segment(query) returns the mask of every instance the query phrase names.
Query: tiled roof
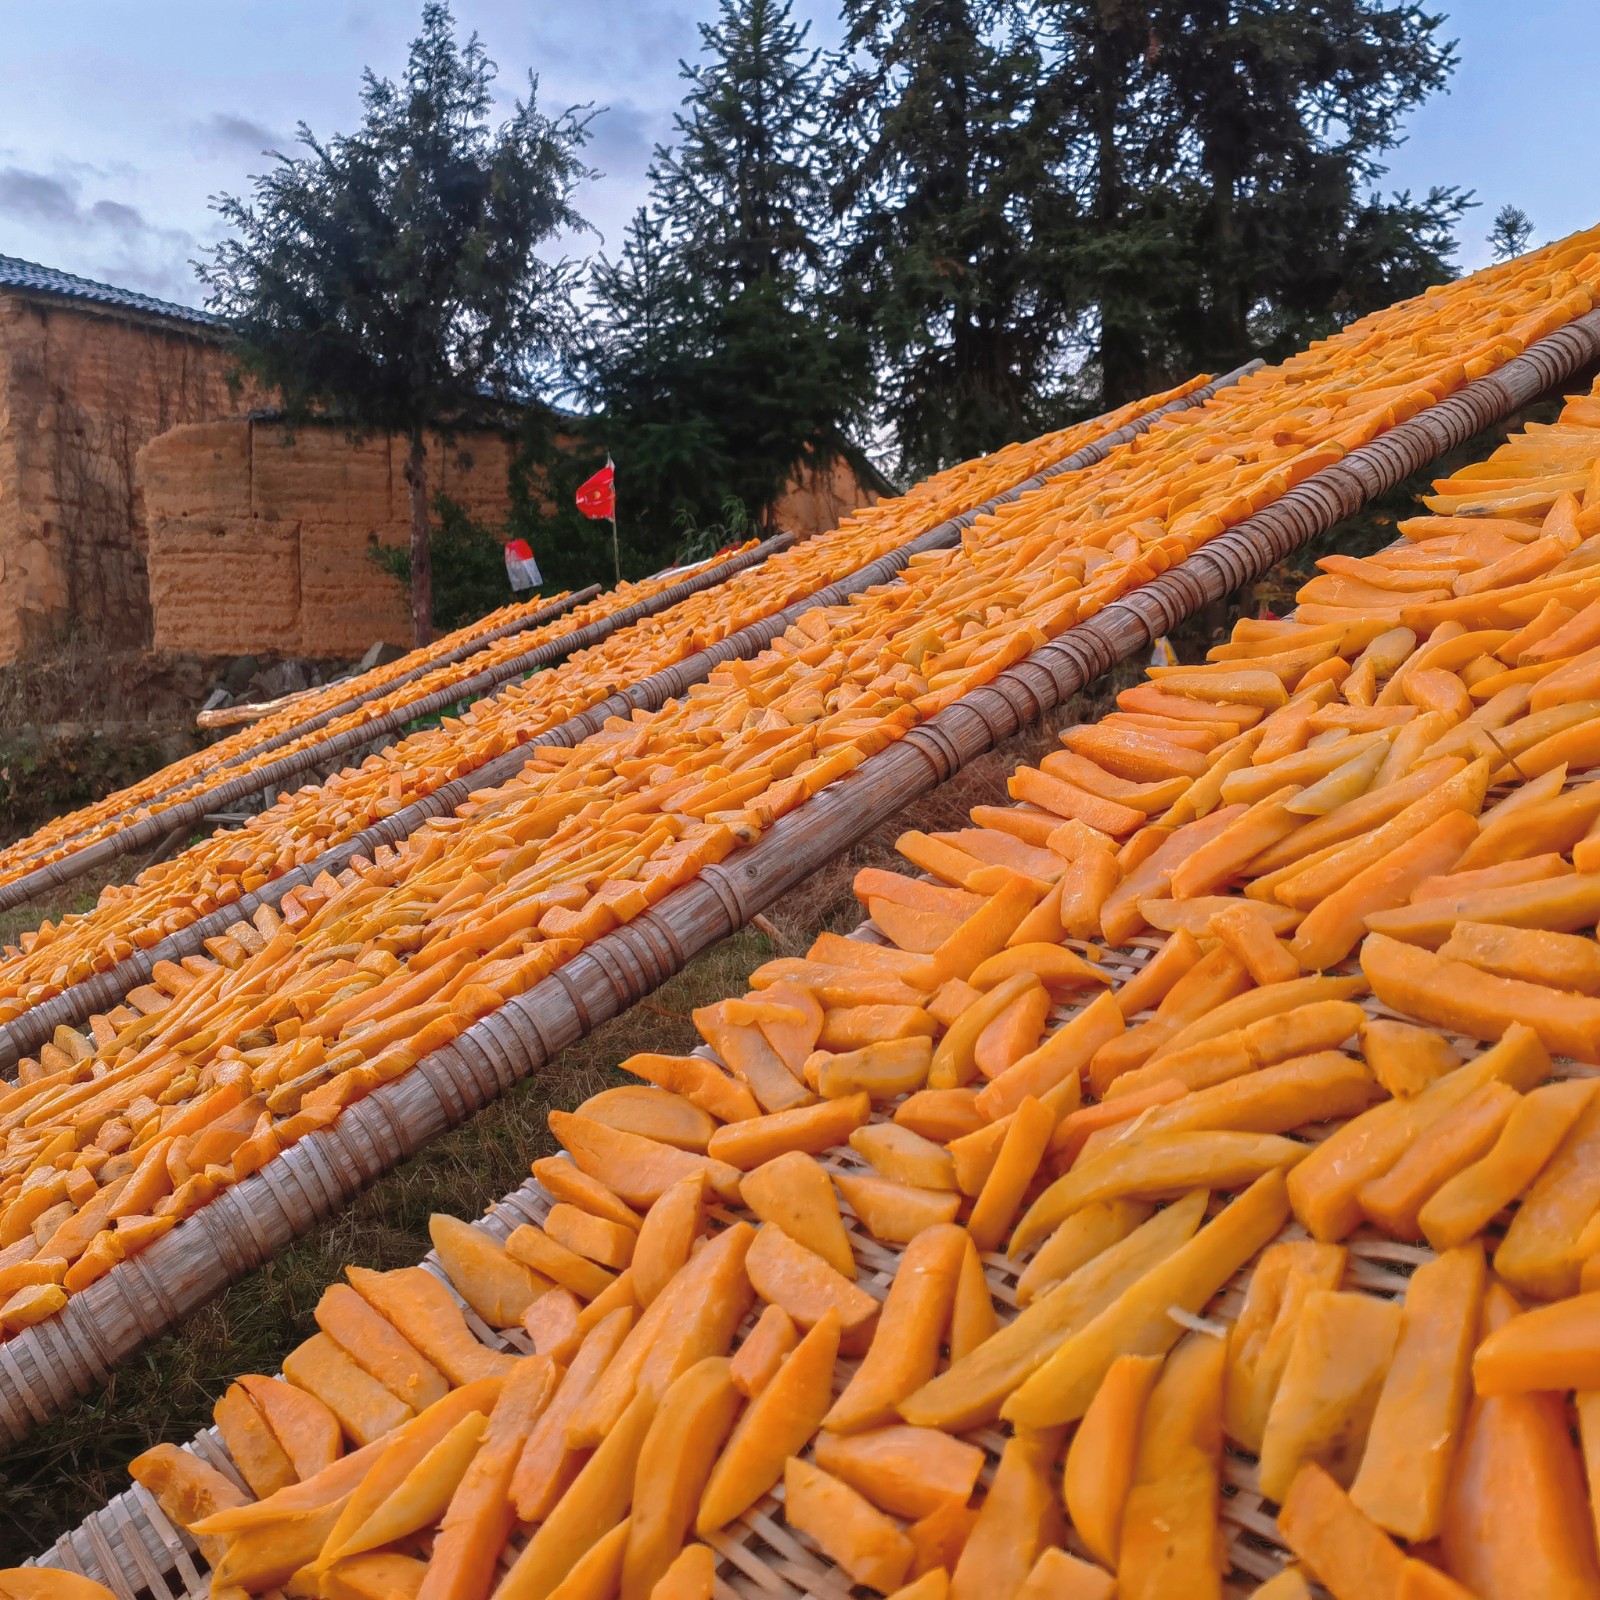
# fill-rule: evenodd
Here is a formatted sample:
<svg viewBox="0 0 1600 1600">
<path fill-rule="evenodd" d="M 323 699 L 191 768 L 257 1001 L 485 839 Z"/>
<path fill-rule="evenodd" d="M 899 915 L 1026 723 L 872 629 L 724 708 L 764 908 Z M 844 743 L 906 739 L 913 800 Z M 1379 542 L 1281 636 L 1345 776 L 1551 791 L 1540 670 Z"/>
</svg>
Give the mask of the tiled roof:
<svg viewBox="0 0 1600 1600">
<path fill-rule="evenodd" d="M 0 254 L 0 291 L 12 288 L 125 310 L 220 330 L 220 320 L 204 311 L 80 277 L 18 258 Z"/>
</svg>

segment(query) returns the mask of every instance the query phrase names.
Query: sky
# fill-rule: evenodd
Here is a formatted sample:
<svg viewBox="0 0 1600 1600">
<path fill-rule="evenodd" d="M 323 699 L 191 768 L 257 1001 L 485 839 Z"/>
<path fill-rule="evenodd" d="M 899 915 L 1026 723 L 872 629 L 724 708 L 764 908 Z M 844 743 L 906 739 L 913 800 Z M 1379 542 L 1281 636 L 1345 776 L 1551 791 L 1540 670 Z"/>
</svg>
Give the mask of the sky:
<svg viewBox="0 0 1600 1600">
<path fill-rule="evenodd" d="M 204 298 L 189 263 L 218 233 L 208 196 L 246 191 L 268 148 L 287 148 L 301 119 L 322 135 L 355 125 L 361 68 L 397 74 L 420 12 L 420 0 L 56 0 L 49 5 L 0 0 L 0 252 L 191 304 Z M 1462 57 L 1450 89 L 1415 112 L 1383 186 L 1423 192 L 1436 183 L 1473 189 L 1480 203 L 1461 226 L 1459 263 L 1470 269 L 1488 260 L 1484 235 L 1497 208 L 1510 201 L 1531 215 L 1539 242 L 1600 221 L 1600 167 L 1589 148 L 1595 82 L 1600 81 L 1600 2 L 1585 0 L 1434 0 Z M 475 28 L 502 71 L 498 87 L 508 103 L 537 71 L 541 106 L 551 111 L 586 102 L 607 109 L 594 120 L 589 162 L 603 173 L 580 196 L 580 208 L 599 231 L 576 248 L 617 250 L 628 218 L 646 194 L 645 172 L 655 143 L 669 139 L 681 89 L 677 64 L 697 51 L 697 24 L 714 14 L 714 0 L 455 0 L 462 32 Z M 796 14 L 813 19 L 813 42 L 829 45 L 836 36 L 836 7 L 828 0 L 797 0 Z"/>
</svg>

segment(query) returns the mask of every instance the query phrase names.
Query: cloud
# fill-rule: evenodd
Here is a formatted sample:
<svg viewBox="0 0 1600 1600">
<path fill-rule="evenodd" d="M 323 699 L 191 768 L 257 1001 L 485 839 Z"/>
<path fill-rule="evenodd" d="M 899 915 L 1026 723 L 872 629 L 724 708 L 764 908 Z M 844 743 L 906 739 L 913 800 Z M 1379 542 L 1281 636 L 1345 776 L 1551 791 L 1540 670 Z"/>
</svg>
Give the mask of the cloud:
<svg viewBox="0 0 1600 1600">
<path fill-rule="evenodd" d="M 188 230 L 157 226 L 138 207 L 106 197 L 84 201 L 82 183 L 74 176 L 9 166 L 0 168 L 0 216 L 12 219 L 39 241 L 32 247 L 47 264 L 70 260 L 74 269 L 119 285 L 191 302 L 198 291 L 188 264 L 197 242 Z"/>
<path fill-rule="evenodd" d="M 287 141 L 280 135 L 253 119 L 227 111 L 217 111 L 193 124 L 193 130 L 199 147 L 208 155 L 227 155 L 241 150 L 253 155 L 275 148 L 281 148 Z"/>
<path fill-rule="evenodd" d="M 86 216 L 91 223 L 101 225 L 119 234 L 130 237 L 136 237 L 149 231 L 149 225 L 137 208 L 112 200 L 99 200 L 88 209 Z"/>
<path fill-rule="evenodd" d="M 670 135 L 670 114 L 651 114 L 629 101 L 621 100 L 606 106 L 590 123 L 590 138 L 583 157 L 605 175 L 632 179 L 647 166 L 656 143 Z"/>
<path fill-rule="evenodd" d="M 0 213 L 35 222 L 50 223 L 74 222 L 78 216 L 77 183 L 13 166 L 0 169 Z"/>
</svg>

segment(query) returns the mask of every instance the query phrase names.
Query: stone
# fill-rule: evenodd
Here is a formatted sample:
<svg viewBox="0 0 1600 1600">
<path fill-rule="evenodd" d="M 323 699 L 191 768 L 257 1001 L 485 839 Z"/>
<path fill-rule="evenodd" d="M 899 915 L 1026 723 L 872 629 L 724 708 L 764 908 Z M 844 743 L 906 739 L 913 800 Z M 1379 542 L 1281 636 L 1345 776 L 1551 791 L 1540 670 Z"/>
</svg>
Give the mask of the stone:
<svg viewBox="0 0 1600 1600">
<path fill-rule="evenodd" d="M 384 640 L 376 640 L 365 652 L 354 670 L 356 674 L 365 673 L 395 660 L 406 653 L 402 648 Z"/>
</svg>

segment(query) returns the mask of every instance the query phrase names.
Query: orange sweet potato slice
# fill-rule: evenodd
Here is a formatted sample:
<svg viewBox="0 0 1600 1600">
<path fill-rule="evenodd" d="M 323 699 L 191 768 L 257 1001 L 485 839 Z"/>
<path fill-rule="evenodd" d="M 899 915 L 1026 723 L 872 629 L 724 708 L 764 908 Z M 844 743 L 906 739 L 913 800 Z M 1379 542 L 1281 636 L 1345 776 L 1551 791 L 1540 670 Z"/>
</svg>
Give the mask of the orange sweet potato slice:
<svg viewBox="0 0 1600 1600">
<path fill-rule="evenodd" d="M 1528 1594 L 1594 1593 L 1600 1584 L 1592 1520 L 1588 1513 L 1581 1461 L 1572 1442 L 1563 1397 L 1556 1392 L 1533 1392 L 1473 1398 L 1461 1430 L 1443 1512 L 1441 1542 L 1446 1570 L 1474 1594 L 1514 1593 L 1525 1584 Z M 1502 1285 L 1491 1283 L 1485 1295 L 1481 1331 L 1485 1343 L 1519 1320 L 1519 1303 Z"/>
<path fill-rule="evenodd" d="M 817 1429 L 829 1405 L 841 1328 L 836 1310 L 826 1310 L 768 1382 L 755 1395 L 728 1440 L 707 1481 L 696 1520 L 696 1529 L 703 1538 L 714 1534 L 750 1508 L 780 1480 L 787 1459 L 805 1446 Z"/>
<path fill-rule="evenodd" d="M 937 1144 L 944 1144 L 962 1136 L 977 1131 L 985 1125 L 985 1119 L 975 1106 L 977 1090 L 970 1088 L 920 1090 L 908 1096 L 895 1110 L 894 1122 Z"/>
<path fill-rule="evenodd" d="M 1173 1351 L 1143 1406 L 1140 1436 L 1118 1541 L 1119 1591 L 1135 1598 L 1182 1592 L 1188 1595 L 1218 1597 L 1222 1594 L 1218 1540 L 1222 1444 L 1221 1419 L 1225 1346 L 1207 1334 L 1192 1334 Z"/>
<path fill-rule="evenodd" d="M 549 1238 L 570 1251 L 604 1268 L 620 1270 L 629 1267 L 640 1231 L 595 1216 L 583 1209 L 562 1202 L 552 1207 L 545 1219 L 544 1229 Z"/>
<path fill-rule="evenodd" d="M 315 1314 L 317 1324 L 353 1361 L 412 1410 L 419 1412 L 444 1397 L 451 1387 L 441 1373 L 381 1315 L 346 1284 L 333 1284 L 321 1295 Z"/>
<path fill-rule="evenodd" d="M 629 1058 L 620 1064 L 621 1068 L 659 1087 L 678 1094 L 720 1121 L 729 1122 L 759 1114 L 761 1108 L 748 1088 L 712 1062 L 701 1057 L 684 1057 L 642 1053 Z"/>
<path fill-rule="evenodd" d="M 429 1563 L 416 1558 L 389 1552 L 371 1552 L 334 1563 L 321 1578 L 325 1600 L 413 1600 L 420 1590 L 429 1568 Z"/>
<path fill-rule="evenodd" d="M 941 949 L 962 925 L 957 918 L 929 910 L 912 908 L 873 897 L 866 902 L 867 912 L 877 927 L 896 949 L 913 954 L 928 956 Z"/>
<path fill-rule="evenodd" d="M 505 1247 L 485 1231 L 448 1214 L 437 1213 L 429 1218 L 430 1237 L 441 1263 L 458 1293 L 488 1325 L 498 1328 L 517 1327 L 530 1304 L 549 1284 L 508 1253 Z"/>
<path fill-rule="evenodd" d="M 938 1593 L 948 1595 L 948 1573 L 955 1567 L 977 1521 L 978 1510 L 963 1499 L 952 1497 L 908 1527 L 907 1532 L 913 1546 L 912 1575 L 935 1574 L 945 1587 Z"/>
<path fill-rule="evenodd" d="M 839 1172 L 832 1179 L 839 1193 L 874 1239 L 891 1244 L 907 1244 L 928 1228 L 953 1222 L 960 1208 L 961 1196 L 953 1192 L 923 1189 L 864 1174 Z"/>
<path fill-rule="evenodd" d="M 797 984 L 780 982 L 763 991 L 762 998 L 773 1007 L 785 1009 L 790 1015 L 777 1017 L 763 1016 L 757 1024 L 769 1044 L 792 1073 L 797 1071 L 814 1048 L 824 1020 L 823 1008 L 809 990 Z"/>
<path fill-rule="evenodd" d="M 1037 982 L 1014 999 L 983 1027 L 974 1045 L 973 1058 L 982 1077 L 991 1080 L 999 1077 L 1038 1045 L 1051 1002 L 1048 992 Z"/>
<path fill-rule="evenodd" d="M 680 1552 L 698 1510 L 704 1488 L 741 1403 L 725 1358 L 709 1357 L 688 1368 L 667 1388 L 638 1455 L 620 1593 L 624 1600 L 649 1600 Z"/>
<path fill-rule="evenodd" d="M 576 1472 L 583 1453 L 567 1444 L 568 1426 L 623 1343 L 634 1323 L 634 1313 L 626 1307 L 611 1313 L 589 1332 L 559 1383 L 554 1395 L 532 1427 L 513 1474 L 509 1492 L 520 1520 L 531 1523 L 541 1521 L 555 1505 Z"/>
<path fill-rule="evenodd" d="M 817 1078 L 816 1088 L 826 1099 L 839 1100 L 863 1091 L 879 1102 L 920 1089 L 925 1082 L 932 1058 L 933 1046 L 930 1037 L 917 1036 L 905 1039 L 879 1041 L 858 1050 L 828 1055 L 823 1059 Z"/>
<path fill-rule="evenodd" d="M 352 1361 L 330 1338 L 319 1333 L 298 1346 L 284 1359 L 283 1370 L 290 1382 L 322 1401 L 336 1416 L 344 1433 L 358 1445 L 365 1446 L 409 1420 L 413 1411 Z"/>
<path fill-rule="evenodd" d="M 1378 1081 L 1392 1097 L 1406 1098 L 1419 1093 L 1435 1080 L 1460 1064 L 1462 1059 L 1442 1034 L 1412 1024 L 1386 1018 L 1364 1020 L 1359 1033 L 1359 1043 L 1363 1055 Z"/>
<path fill-rule="evenodd" d="M 638 1231 L 641 1221 L 639 1214 L 625 1204 L 609 1188 L 582 1172 L 572 1160 L 559 1157 L 546 1157 L 534 1162 L 531 1168 L 532 1174 L 555 1199 L 580 1208 L 604 1220 Z"/>
<path fill-rule="evenodd" d="M 757 1026 L 737 1026 L 727 1020 L 724 1005 L 698 1008 L 692 1015 L 695 1027 L 732 1073 L 746 1085 L 764 1111 L 775 1112 L 805 1104 L 812 1098 Z"/>
<path fill-rule="evenodd" d="M 923 1188 L 953 1190 L 957 1188 L 954 1162 L 948 1152 L 901 1125 L 878 1123 L 860 1127 L 849 1136 L 849 1146 L 885 1178 Z"/>
<path fill-rule="evenodd" d="M 256 1498 L 262 1499 L 299 1479 L 292 1462 L 243 1386 L 237 1382 L 230 1385 L 213 1407 L 213 1419 L 234 1464 Z"/>
<path fill-rule="evenodd" d="M 550 1130 L 584 1171 L 609 1187 L 629 1205 L 647 1209 L 672 1184 L 695 1172 L 704 1173 L 712 1189 L 725 1200 L 738 1199 L 740 1173 L 726 1164 L 567 1113 L 553 1111 L 549 1115 Z"/>
<path fill-rule="evenodd" d="M 695 1172 L 673 1184 L 650 1208 L 641 1227 L 632 1270 L 633 1292 L 641 1308 L 649 1306 L 688 1260 L 694 1244 L 705 1228 L 705 1181 L 703 1175 Z"/>
<path fill-rule="evenodd" d="M 1268 1415 L 1260 1455 L 1262 1489 L 1269 1498 L 1282 1501 L 1303 1462 L 1315 1461 L 1346 1485 L 1353 1479 L 1399 1334 L 1401 1307 L 1360 1293 L 1315 1290 L 1306 1296 L 1287 1360 Z"/>
<path fill-rule="evenodd" d="M 816 1438 L 815 1457 L 818 1465 L 850 1485 L 882 1510 L 894 1516 L 915 1520 L 933 1513 L 951 1498 L 964 1502 L 973 1494 L 984 1461 L 981 1448 L 936 1430 L 897 1424 L 848 1435 L 823 1430 Z"/>
<path fill-rule="evenodd" d="M 784 1520 L 794 1531 L 807 1535 L 855 1583 L 865 1584 L 886 1594 L 898 1587 L 910 1568 L 913 1551 L 910 1541 L 894 1522 L 839 1479 L 797 1457 L 790 1457 L 784 1468 Z"/>
<path fill-rule="evenodd" d="M 936 1370 L 968 1239 L 963 1229 L 948 1223 L 923 1231 L 907 1246 L 890 1287 L 869 1348 L 861 1364 L 825 1418 L 825 1425 L 834 1432 L 854 1433 L 892 1420 L 897 1404 L 930 1379 Z"/>
<path fill-rule="evenodd" d="M 354 1266 L 346 1268 L 351 1286 L 457 1387 L 480 1378 L 503 1377 L 513 1368 L 514 1358 L 488 1350 L 473 1337 L 458 1305 L 441 1282 L 423 1268 L 402 1268 L 383 1273 Z"/>
<path fill-rule="evenodd" d="M 853 1281 L 856 1275 L 856 1264 L 832 1184 L 826 1171 L 811 1157 L 791 1151 L 748 1173 L 744 1181 L 744 1202 L 760 1220 L 782 1230 L 802 1246 L 818 1255 L 836 1272 Z"/>
<path fill-rule="evenodd" d="M 863 1048 L 877 1041 L 934 1035 L 937 1025 L 922 1006 L 922 997 L 918 996 L 915 1003 L 891 1003 L 875 1002 L 832 1007 L 827 1011 L 818 1042 L 819 1049 L 841 1052 Z"/>
<path fill-rule="evenodd" d="M 129 1474 L 155 1497 L 162 1510 L 178 1527 L 188 1530 L 213 1514 L 246 1504 L 248 1498 L 233 1481 L 189 1452 L 164 1442 L 144 1452 L 130 1463 Z M 214 1564 L 226 1548 L 226 1539 L 220 1535 L 195 1535 L 203 1556 Z"/>
<path fill-rule="evenodd" d="M 638 1370 L 638 1391 L 660 1398 L 681 1373 L 706 1356 L 725 1356 L 755 1297 L 746 1261 L 756 1234 L 746 1222 L 736 1222 L 716 1233 L 677 1275 L 672 1313 L 649 1346 Z"/>
<path fill-rule="evenodd" d="M 1278 1524 L 1285 1541 L 1310 1571 L 1335 1594 L 1398 1594 L 1405 1560 L 1399 1548 L 1356 1507 L 1335 1480 L 1315 1462 L 1308 1462 L 1299 1472 L 1279 1512 Z"/>
<path fill-rule="evenodd" d="M 1124 1509 L 1133 1475 L 1145 1404 L 1163 1364 L 1160 1357 L 1129 1355 L 1119 1357 L 1109 1368 L 1069 1447 L 1064 1470 L 1063 1494 L 1067 1512 L 1078 1535 L 1094 1558 L 1115 1571 Z"/>
<path fill-rule="evenodd" d="M 568 1365 L 581 1347 L 582 1333 L 579 1322 L 581 1306 L 577 1298 L 565 1289 L 552 1288 L 536 1299 L 530 1306 L 523 1319 L 523 1327 L 534 1346 L 535 1353 L 547 1357 L 563 1366 Z"/>
<path fill-rule="evenodd" d="M 332 1411 L 315 1396 L 291 1384 L 249 1374 L 239 1380 L 290 1459 L 297 1479 L 309 1479 L 343 1454 L 339 1421 Z"/>
<path fill-rule="evenodd" d="M 624 1519 L 633 1495 L 637 1463 L 657 1406 L 652 1397 L 640 1395 L 625 1410 L 553 1505 L 496 1590 L 510 1600 L 520 1597 L 549 1597 L 580 1560 Z"/>
<path fill-rule="evenodd" d="M 763 1310 L 750 1334 L 739 1347 L 732 1358 L 730 1373 L 735 1386 L 746 1399 L 753 1399 L 765 1389 L 799 1341 L 799 1334 L 791 1318 L 778 1305 L 768 1304 Z"/>
<path fill-rule="evenodd" d="M 655 1086 L 631 1085 L 601 1091 L 576 1107 L 576 1114 L 685 1150 L 702 1153 L 718 1124 L 710 1115 L 679 1094 Z"/>
<path fill-rule="evenodd" d="M 1052 1470 L 1063 1440 L 1062 1430 L 1020 1431 L 1006 1440 L 997 1470 L 951 1579 L 951 1600 L 976 1600 L 994 1593 L 1016 1593 L 1043 1549 L 1061 1542 L 1064 1532 L 1058 1492 Z"/>
<path fill-rule="evenodd" d="M 707 1545 L 692 1543 L 680 1551 L 651 1592 L 650 1600 L 712 1600 L 717 1560 L 717 1553 Z"/>
<path fill-rule="evenodd" d="M 962 1257 L 962 1268 L 955 1279 L 955 1298 L 950 1307 L 950 1363 L 954 1364 L 993 1336 L 1001 1322 L 995 1313 L 995 1304 L 976 1245 L 968 1238 Z"/>
<path fill-rule="evenodd" d="M 878 1301 L 836 1271 L 822 1257 L 800 1244 L 772 1223 L 762 1223 L 745 1264 L 755 1291 L 765 1302 L 780 1305 L 801 1328 L 813 1328 L 830 1309 L 840 1317 L 842 1346 L 848 1352 L 861 1352 L 867 1347 L 880 1309 Z"/>
<path fill-rule="evenodd" d="M 517 1324 L 535 1296 L 551 1283 L 567 1288 L 584 1300 L 592 1300 L 612 1284 L 613 1276 L 595 1262 L 576 1253 L 538 1226 L 523 1223 L 506 1240 L 505 1253 L 513 1262 L 521 1265 L 531 1281 L 526 1297 L 518 1308 Z"/>
<path fill-rule="evenodd" d="M 870 1096 L 863 1090 L 839 1099 L 832 1099 L 719 1128 L 712 1137 L 708 1151 L 711 1158 L 747 1172 L 792 1151 L 814 1156 L 846 1141 L 852 1132 L 867 1123 L 871 1109 Z"/>
</svg>

